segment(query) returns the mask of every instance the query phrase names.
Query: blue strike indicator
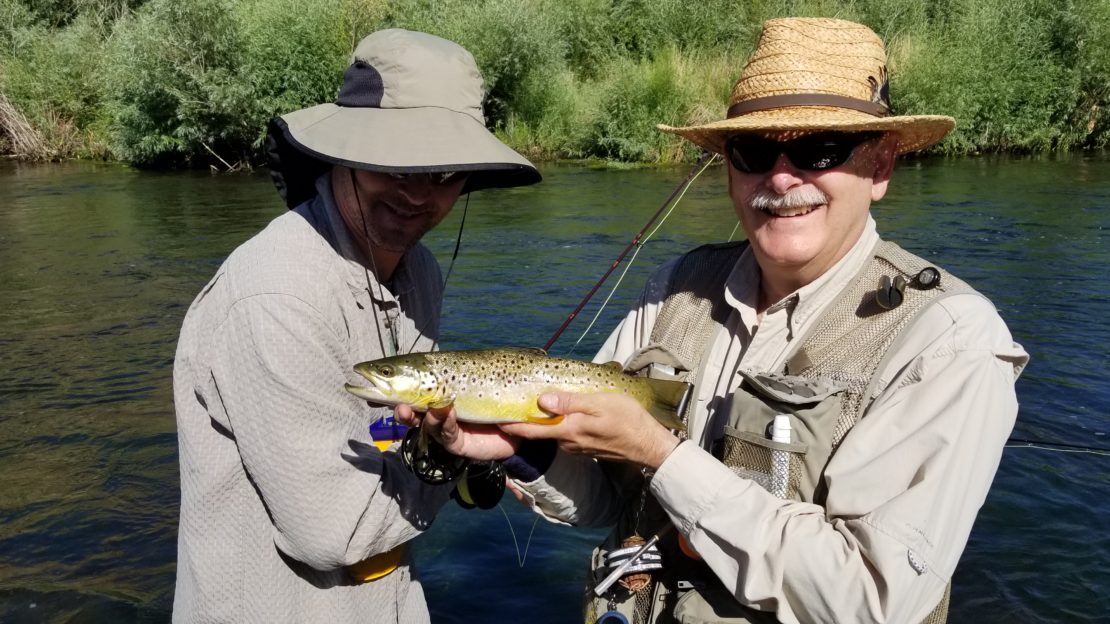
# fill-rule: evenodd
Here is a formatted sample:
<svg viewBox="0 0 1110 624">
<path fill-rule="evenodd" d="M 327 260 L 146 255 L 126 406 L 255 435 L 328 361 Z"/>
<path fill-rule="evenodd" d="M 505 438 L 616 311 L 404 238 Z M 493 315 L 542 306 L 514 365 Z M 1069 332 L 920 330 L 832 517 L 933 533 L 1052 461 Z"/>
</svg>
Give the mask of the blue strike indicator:
<svg viewBox="0 0 1110 624">
<path fill-rule="evenodd" d="M 369 426 L 369 433 L 374 444 L 381 450 L 386 450 L 395 442 L 400 442 L 404 437 L 409 428 L 397 422 L 391 413 Z"/>
</svg>

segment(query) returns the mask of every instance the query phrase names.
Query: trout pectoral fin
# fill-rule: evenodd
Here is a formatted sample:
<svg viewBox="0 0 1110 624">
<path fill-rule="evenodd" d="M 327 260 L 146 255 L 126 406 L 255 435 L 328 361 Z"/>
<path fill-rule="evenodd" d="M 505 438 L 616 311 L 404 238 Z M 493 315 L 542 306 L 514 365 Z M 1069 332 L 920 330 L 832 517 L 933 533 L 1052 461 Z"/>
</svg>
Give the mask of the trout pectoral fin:
<svg viewBox="0 0 1110 624">
<path fill-rule="evenodd" d="M 431 400 L 427 402 L 427 407 L 434 409 L 440 409 L 449 408 L 454 402 L 454 396 L 448 398 L 436 400 Z"/>
<path fill-rule="evenodd" d="M 679 431 L 684 431 L 686 427 L 672 408 L 656 404 L 648 410 L 655 419 L 669 429 Z"/>
<path fill-rule="evenodd" d="M 687 404 L 692 388 L 691 384 L 678 381 L 647 378 L 646 380 L 652 392 L 654 400 L 648 410 L 658 421 L 669 429 L 681 431 L 687 429 L 681 420 L 681 416 Z"/>
</svg>

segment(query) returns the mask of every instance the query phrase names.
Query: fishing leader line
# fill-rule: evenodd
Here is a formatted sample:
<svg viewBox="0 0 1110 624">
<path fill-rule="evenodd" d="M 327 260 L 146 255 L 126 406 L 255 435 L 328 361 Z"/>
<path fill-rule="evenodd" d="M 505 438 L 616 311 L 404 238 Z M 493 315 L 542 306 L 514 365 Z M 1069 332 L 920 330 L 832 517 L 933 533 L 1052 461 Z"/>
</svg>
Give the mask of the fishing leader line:
<svg viewBox="0 0 1110 624">
<path fill-rule="evenodd" d="M 522 552 L 514 529 L 508 514 L 499 502 L 497 507 L 501 512 L 507 524 L 511 534 L 516 552 L 518 563 L 518 567 L 523 568 L 526 560 L 534 532 L 540 519 L 540 515 L 536 514 L 526 541 L 523 553 Z"/>
<path fill-rule="evenodd" d="M 587 326 L 567 353 L 572 354 L 582 341 L 590 332 L 604 310 L 622 283 L 627 273 L 637 258 L 639 251 L 653 238 L 682 200 L 686 193 L 696 180 L 717 159 L 717 154 L 713 154 L 695 174 L 684 181 L 681 192 L 674 200 L 670 207 L 648 235 L 641 240 L 637 237 L 633 242 L 635 249 L 615 283 Z M 645 229 L 652 224 L 649 222 Z"/>
<path fill-rule="evenodd" d="M 640 240 L 644 234 L 671 203 L 678 194 L 685 191 L 706 163 L 716 158 L 717 154 L 704 150 L 690 172 L 671 193 L 615 260 L 558 328 L 543 347 L 544 352 L 548 351 L 609 276 L 623 260 L 628 253 Z"/>
<path fill-rule="evenodd" d="M 1009 438 L 1004 448 L 1026 448 L 1030 449 L 1061 453 L 1080 453 L 1104 456 L 1110 456 L 1110 448 L 1097 447 L 1064 443 L 1047 442 L 1035 440 L 1030 440 L 1018 438 Z"/>
</svg>

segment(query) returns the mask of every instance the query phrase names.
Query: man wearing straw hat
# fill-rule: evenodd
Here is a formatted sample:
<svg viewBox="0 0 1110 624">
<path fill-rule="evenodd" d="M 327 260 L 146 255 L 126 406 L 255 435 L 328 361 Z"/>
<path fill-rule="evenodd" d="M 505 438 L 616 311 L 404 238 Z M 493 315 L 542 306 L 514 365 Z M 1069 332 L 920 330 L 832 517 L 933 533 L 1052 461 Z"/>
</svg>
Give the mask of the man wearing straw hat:
<svg viewBox="0 0 1110 624">
<path fill-rule="evenodd" d="M 863 25 L 832 19 L 769 20 L 732 93 L 726 120 L 690 127 L 662 127 L 726 158 L 729 194 L 748 241 L 700 248 L 661 267 L 595 359 L 620 361 L 630 372 L 693 382 L 685 432 L 670 432 L 632 401 L 620 395 L 547 394 L 539 400 L 544 410 L 567 417 L 558 425 L 502 425 L 501 431 L 526 439 L 507 462 L 520 497 L 554 522 L 616 528 L 593 555 L 586 610 L 586 622 L 944 622 L 950 579 L 990 486 L 1018 408 L 1013 384 L 1028 359 L 988 300 L 950 273 L 880 238 L 868 208 L 886 194 L 896 156 L 936 144 L 952 129 L 955 120 L 941 116 L 897 116 L 890 111 L 884 44 Z M 494 438 L 432 414 L 423 420 L 452 452 L 493 455 Z M 558 439 L 558 452 L 540 440 Z"/>
<path fill-rule="evenodd" d="M 420 586 L 409 570 L 405 543 L 426 529 L 449 496 L 451 487 L 425 485 L 390 452 L 380 452 L 369 437 L 366 425 L 385 415 L 344 390 L 344 382 L 355 382 L 354 363 L 404 352 L 436 348 L 443 281 L 440 267 L 419 239 L 446 216 L 461 193 L 536 183 L 541 178 L 533 165 L 487 132 L 482 111 L 483 83 L 472 55 L 455 43 L 426 34 L 394 29 L 376 32 L 359 42 L 335 103 L 309 107 L 272 120 L 269 140 L 275 183 L 291 209 L 233 252 L 193 303 L 184 319 L 174 367 L 174 386 L 179 436 L 182 493 L 174 622 L 427 622 L 429 617 Z"/>
</svg>

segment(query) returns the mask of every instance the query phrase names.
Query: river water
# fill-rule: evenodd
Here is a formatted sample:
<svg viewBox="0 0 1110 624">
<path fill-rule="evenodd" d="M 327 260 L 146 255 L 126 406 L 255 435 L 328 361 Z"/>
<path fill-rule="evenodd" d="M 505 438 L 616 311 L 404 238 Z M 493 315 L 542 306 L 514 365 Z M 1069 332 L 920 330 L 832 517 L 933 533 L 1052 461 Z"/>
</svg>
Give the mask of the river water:
<svg viewBox="0 0 1110 624">
<path fill-rule="evenodd" d="M 0 622 L 168 622 L 173 593 L 178 487 L 171 373 L 177 330 L 189 303 L 228 253 L 283 210 L 265 174 L 153 173 L 100 164 L 31 165 L 0 162 Z M 1022 407 L 1014 437 L 1109 448 L 1110 275 L 1110 154 L 910 161 L 899 164 L 889 195 L 873 212 L 885 236 L 951 270 L 992 298 L 1033 360 L 1017 386 Z M 475 194 L 469 201 L 461 249 L 448 285 L 442 345 L 445 349 L 505 345 L 541 346 L 687 172 L 683 169 L 599 169 L 552 163 L 542 167 L 546 182 L 534 187 Z M 952 622 L 1110 622 L 1110 456 L 1009 448 L 954 579 Z M 539 522 L 507 498 L 500 509 L 465 512 L 451 505 L 414 547 L 435 622 L 575 622 L 586 553 L 599 534 Z M 661 230 L 643 247 L 591 331 L 574 346 L 610 289 L 605 286 L 551 351 L 588 359 L 634 297 L 651 267 L 686 248 L 729 237 L 735 223 L 725 197 L 723 169 L 716 166 L 699 179 Z M 426 241 L 447 267 L 463 212 L 462 203 Z"/>
</svg>

